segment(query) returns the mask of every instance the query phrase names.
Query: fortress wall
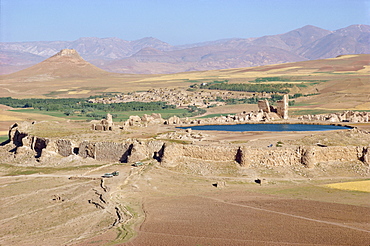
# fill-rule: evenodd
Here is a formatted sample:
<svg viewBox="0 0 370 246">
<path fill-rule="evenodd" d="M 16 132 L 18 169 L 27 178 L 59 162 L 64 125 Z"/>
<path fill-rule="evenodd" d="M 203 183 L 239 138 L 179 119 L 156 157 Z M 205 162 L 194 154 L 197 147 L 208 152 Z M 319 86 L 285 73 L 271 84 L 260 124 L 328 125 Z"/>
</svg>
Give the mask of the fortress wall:
<svg viewBox="0 0 370 246">
<path fill-rule="evenodd" d="M 267 167 L 286 166 L 301 164 L 309 168 L 313 168 L 317 163 L 324 162 L 331 162 L 336 161 L 349 162 L 361 160 L 367 165 L 370 160 L 370 147 L 342 146 L 320 147 L 308 146 L 292 147 L 270 148 L 251 148 L 247 146 L 235 147 L 237 146 L 224 146 L 192 145 L 170 144 L 165 147 L 163 157 L 161 161 L 161 165 L 173 167 L 179 165 L 182 158 L 193 158 L 198 160 L 211 161 L 236 161 L 242 167 L 248 167 L 252 166 L 256 167 L 263 166 Z"/>
<path fill-rule="evenodd" d="M 127 162 L 133 162 L 140 161 L 144 159 L 150 159 L 155 158 L 155 159 L 159 157 L 159 153 L 163 147 L 164 143 L 165 142 L 159 141 L 134 141 L 133 144 L 130 155 L 127 158 Z"/>
<path fill-rule="evenodd" d="M 167 166 L 178 166 L 179 162 L 182 157 L 188 158 L 192 158 L 201 160 L 214 161 L 234 161 L 235 159 L 238 148 L 237 146 L 222 146 L 200 145 L 189 145 L 177 144 L 171 143 L 173 144 L 166 144 L 164 148 L 163 155 L 161 159 L 161 164 Z"/>
<path fill-rule="evenodd" d="M 237 146 L 223 146 L 201 145 L 182 145 L 183 151 L 183 156 L 205 160 L 225 161 L 234 160 L 235 160 L 236 152 L 238 148 Z"/>
<path fill-rule="evenodd" d="M 90 157 L 91 158 L 95 158 L 95 143 L 91 143 L 88 141 L 84 141 L 80 143 L 79 147 L 79 151 L 78 155 L 84 158 Z"/>
<path fill-rule="evenodd" d="M 264 166 L 269 167 L 295 165 L 300 164 L 310 168 L 321 162 L 334 162 L 332 161 L 345 162 L 362 161 L 365 165 L 370 165 L 370 146 L 364 146 L 360 147 L 352 146 L 331 146 L 327 147 L 311 146 L 300 146 L 264 148 L 252 148 L 245 145 L 239 146 L 231 144 L 223 145 L 200 145 L 184 144 L 154 140 L 149 141 L 141 140 L 128 140 L 124 143 L 104 142 L 95 142 L 84 141 L 79 144 L 79 148 L 78 155 L 84 158 L 92 158 L 102 161 L 129 162 L 139 161 L 145 159 L 156 159 L 164 166 L 172 167 L 181 164 L 181 159 L 195 159 L 201 161 L 235 161 L 242 167 L 253 167 Z M 27 148 L 31 151 L 36 152 L 36 157 L 41 157 L 44 149 L 57 152 L 62 156 L 68 156 L 73 154 L 73 147 L 70 140 L 61 139 L 50 141 L 49 139 L 28 135 L 28 133 L 19 131 L 16 127 L 12 127 L 9 132 L 11 142 L 17 148 Z M 14 154 L 22 153 L 21 149 Z"/>
<path fill-rule="evenodd" d="M 354 146 L 330 146 L 328 147 L 321 148 L 316 146 L 314 152 L 317 163 L 318 162 L 340 161 L 350 161 L 359 160 L 362 156 L 362 148 L 361 148 Z"/>
<path fill-rule="evenodd" d="M 131 154 L 126 152 L 130 152 L 130 148 L 132 148 L 130 144 L 126 144 L 110 142 L 99 142 L 95 144 L 95 159 L 98 160 L 118 161 L 125 162 L 125 156 Z"/>
<path fill-rule="evenodd" d="M 267 148 L 259 149 L 253 148 L 245 147 L 241 148 L 243 153 L 242 162 L 239 164 L 243 167 L 254 166 L 262 166 L 260 165 L 272 167 L 277 166 L 285 166 L 297 164 L 301 163 L 301 154 L 299 150 L 300 149 L 287 147 L 277 148 Z"/>
<path fill-rule="evenodd" d="M 65 157 L 72 155 L 72 144 L 70 140 L 62 139 L 60 139 L 55 142 L 56 148 L 56 152 L 61 155 Z"/>
<path fill-rule="evenodd" d="M 178 165 L 179 163 L 179 158 L 183 156 L 184 154 L 184 150 L 180 144 L 169 143 L 165 143 L 162 148 L 161 151 L 160 150 L 158 154 L 159 159 L 158 159 L 161 163 L 161 165 L 169 167 L 173 167 Z"/>
</svg>

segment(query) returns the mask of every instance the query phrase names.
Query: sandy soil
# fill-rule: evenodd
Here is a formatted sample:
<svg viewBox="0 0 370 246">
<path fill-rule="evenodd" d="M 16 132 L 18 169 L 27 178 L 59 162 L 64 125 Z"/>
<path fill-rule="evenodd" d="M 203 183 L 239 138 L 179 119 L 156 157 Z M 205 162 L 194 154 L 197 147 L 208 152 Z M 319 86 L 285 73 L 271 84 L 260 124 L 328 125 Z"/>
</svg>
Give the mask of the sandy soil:
<svg viewBox="0 0 370 246">
<path fill-rule="evenodd" d="M 145 211 L 147 215 L 146 220 L 143 225 L 139 228 L 138 237 L 124 245 L 290 245 L 294 244 L 305 245 L 367 245 L 370 231 L 368 223 L 370 208 L 360 207 L 313 201 L 290 199 L 284 199 L 277 197 L 252 193 L 241 189 L 233 190 L 226 189 L 220 192 L 209 193 L 202 196 L 182 196 L 171 198 L 148 199 L 144 204 Z"/>
<path fill-rule="evenodd" d="M 370 193 L 347 191 L 325 188 L 322 184 L 350 180 L 350 177 L 338 178 L 329 177 L 314 180 L 298 177 L 285 178 L 268 176 L 268 184 L 259 185 L 253 181 L 264 176 L 257 171 L 244 172 L 243 176 L 227 177 L 213 175 L 199 176 L 162 168 L 155 162 L 146 162 L 145 166 L 136 168 L 126 164 L 105 163 L 86 160 L 84 165 L 88 164 L 97 166 L 63 169 L 43 169 L 38 173 L 25 175 L 13 173 L 23 168 L 18 166 L 1 165 L 0 190 L 0 244 L 7 245 L 76 245 L 80 246 L 121 245 L 290 245 L 294 244 L 307 245 L 365 245 L 369 236 Z M 100 175 L 116 170 L 120 171 L 120 176 L 105 180 L 103 186 L 100 182 Z M 112 227 L 117 218 L 116 207 L 120 208 L 123 219 L 122 224 Z M 222 181 L 227 185 L 216 188 L 213 184 Z M 93 202 L 100 204 L 103 208 L 96 206 Z M 16 176 L 4 176 L 11 173 Z M 351 178 L 362 178 L 358 175 Z M 122 243 L 131 237 L 130 241 Z"/>
</svg>

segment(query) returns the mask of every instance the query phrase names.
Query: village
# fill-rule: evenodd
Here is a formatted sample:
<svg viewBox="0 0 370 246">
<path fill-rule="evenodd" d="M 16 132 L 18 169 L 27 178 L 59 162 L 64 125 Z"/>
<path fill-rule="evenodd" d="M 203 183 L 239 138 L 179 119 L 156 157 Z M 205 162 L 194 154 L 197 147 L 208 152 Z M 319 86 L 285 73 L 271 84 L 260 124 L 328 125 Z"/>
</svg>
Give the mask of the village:
<svg viewBox="0 0 370 246">
<path fill-rule="evenodd" d="M 88 100 L 89 103 L 98 103 L 109 104 L 114 103 L 137 102 L 137 101 L 142 102 L 165 101 L 169 105 L 175 105 L 177 108 L 191 106 L 195 106 L 201 108 L 220 106 L 225 105 L 225 100 L 232 99 L 236 99 L 249 98 L 257 95 L 252 93 L 244 92 L 216 91 L 208 90 L 193 91 L 180 88 L 160 88 L 158 89 L 151 89 L 147 91 L 141 92 L 133 92 L 125 94 L 118 94 L 112 97 L 102 97 Z M 266 96 L 263 92 L 260 96 Z"/>
</svg>

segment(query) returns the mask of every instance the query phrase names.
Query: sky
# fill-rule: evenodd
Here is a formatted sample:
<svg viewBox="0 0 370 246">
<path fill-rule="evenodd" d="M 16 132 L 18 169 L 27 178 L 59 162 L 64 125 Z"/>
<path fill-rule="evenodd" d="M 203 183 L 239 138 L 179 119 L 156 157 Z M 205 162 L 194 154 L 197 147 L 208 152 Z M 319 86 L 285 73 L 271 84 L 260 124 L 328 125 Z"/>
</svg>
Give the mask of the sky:
<svg viewBox="0 0 370 246">
<path fill-rule="evenodd" d="M 370 0 L 0 0 L 0 42 L 50 41 L 72 41 L 82 37 L 97 37 L 102 38 L 115 37 L 130 41 L 148 37 L 154 37 L 173 45 L 187 44 L 229 38 L 246 38 L 280 34 L 308 25 L 312 25 L 332 31 L 355 24 L 363 24 L 370 25 Z"/>
</svg>

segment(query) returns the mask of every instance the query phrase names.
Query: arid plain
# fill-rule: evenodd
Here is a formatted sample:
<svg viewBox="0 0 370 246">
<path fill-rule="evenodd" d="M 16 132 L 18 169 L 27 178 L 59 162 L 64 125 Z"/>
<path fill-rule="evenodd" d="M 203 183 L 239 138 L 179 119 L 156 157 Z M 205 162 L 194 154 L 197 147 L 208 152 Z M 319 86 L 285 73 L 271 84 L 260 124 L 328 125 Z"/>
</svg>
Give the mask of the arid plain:
<svg viewBox="0 0 370 246">
<path fill-rule="evenodd" d="M 136 167 L 129 161 L 108 161 L 72 155 L 66 157 L 49 152 L 37 160 L 32 152 L 14 151 L 15 146 L 4 143 L 1 147 L 0 171 L 1 193 L 0 244 L 7 245 L 362 245 L 369 245 L 370 227 L 369 165 L 359 159 L 349 162 L 346 158 L 315 163 L 314 167 L 308 168 L 300 163 L 276 165 L 267 162 L 244 167 L 234 160 L 208 160 L 200 158 L 187 158 L 172 166 L 166 166 L 152 157 L 139 160 L 144 164 Z M 289 110 L 290 119 L 282 122 L 298 122 L 299 115 L 340 112 L 348 110 L 370 111 L 369 55 L 350 55 L 330 59 L 281 64 L 259 67 L 157 75 L 127 75 L 108 73 L 95 67 L 76 56 L 51 58 L 35 66 L 13 74 L 1 76 L 0 97 L 10 96 L 15 98 L 82 97 L 104 93 L 141 91 L 154 88 L 186 88 L 195 83 L 206 83 L 218 80 L 227 80 L 231 83 L 244 83 L 263 77 L 289 77 L 291 83 L 299 85 L 292 88 L 291 93 L 313 94 L 309 96 L 297 98 Z M 181 132 L 172 125 L 135 126 L 113 131 L 92 131 L 90 122 L 13 110 L 6 106 L 1 106 L 1 135 L 6 135 L 10 125 L 21 121 L 36 122 L 28 128 L 29 135 L 52 139 L 62 138 L 77 142 L 85 140 L 93 141 L 120 142 L 132 139 L 142 144 L 174 132 Z M 169 144 L 220 146 L 224 148 L 240 144 L 268 152 L 271 143 L 275 152 L 287 150 L 292 146 L 313 146 L 319 144 L 331 147 L 365 147 L 370 145 L 369 123 L 344 122 L 356 129 L 324 132 L 252 133 L 201 132 L 206 140 L 193 143 L 189 140 L 160 139 Z M 258 110 L 256 104 L 238 104 L 209 108 L 204 115 L 229 114 Z M 112 178 L 101 178 L 102 174 L 119 171 L 120 175 Z M 342 183 L 342 187 L 338 189 L 326 186 L 333 183 Z M 124 123 L 114 122 L 118 127 Z M 279 141 L 283 147 L 275 146 Z"/>
</svg>

